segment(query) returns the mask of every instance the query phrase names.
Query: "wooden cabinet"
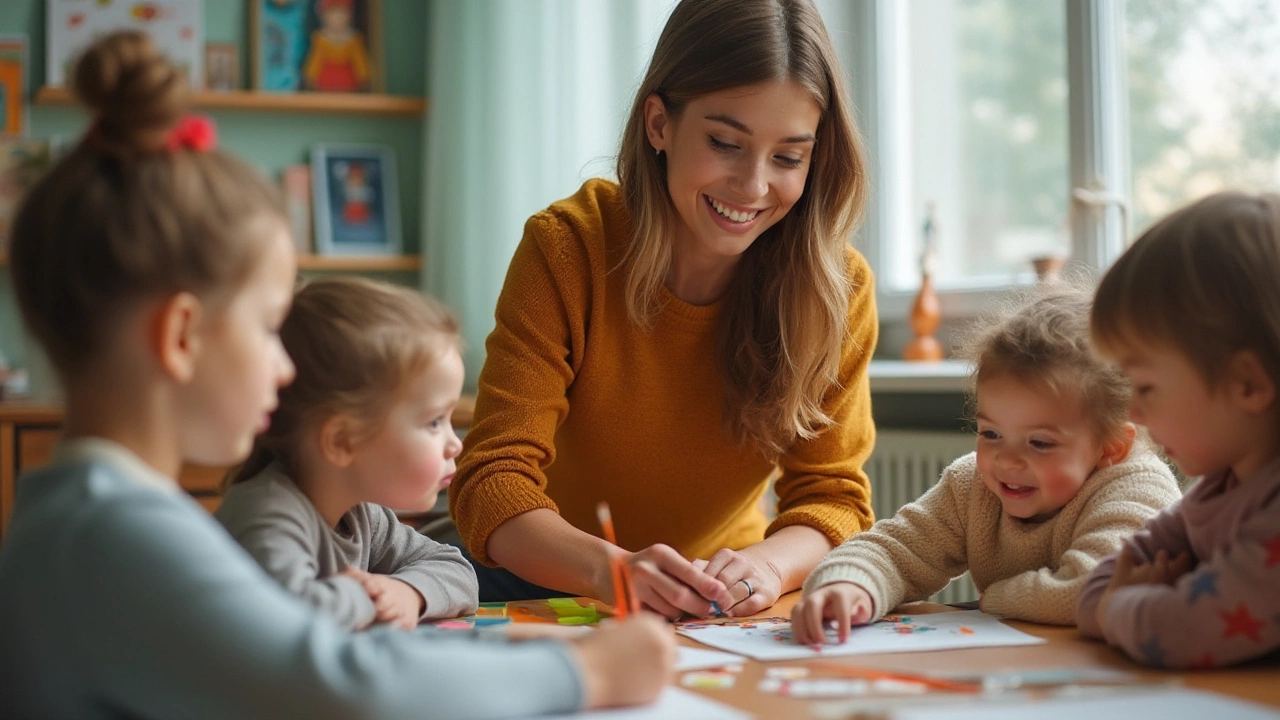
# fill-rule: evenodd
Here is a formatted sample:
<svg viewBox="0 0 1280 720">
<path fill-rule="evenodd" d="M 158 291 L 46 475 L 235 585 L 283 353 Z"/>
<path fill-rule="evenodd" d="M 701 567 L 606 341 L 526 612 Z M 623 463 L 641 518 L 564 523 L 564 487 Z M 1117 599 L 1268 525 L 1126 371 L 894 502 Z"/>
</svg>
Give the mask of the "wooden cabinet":
<svg viewBox="0 0 1280 720">
<path fill-rule="evenodd" d="M 13 509 L 15 486 L 19 475 L 27 470 L 39 467 L 49 462 L 60 432 L 63 415 L 61 407 L 9 401 L 0 403 L 0 538 L 5 534 L 9 517 Z M 187 464 L 179 475 L 179 484 L 210 511 L 216 509 L 221 499 L 220 488 L 225 469 Z M 470 426 L 474 409 L 474 396 L 463 395 L 451 418 L 454 428 L 464 429 Z"/>
</svg>

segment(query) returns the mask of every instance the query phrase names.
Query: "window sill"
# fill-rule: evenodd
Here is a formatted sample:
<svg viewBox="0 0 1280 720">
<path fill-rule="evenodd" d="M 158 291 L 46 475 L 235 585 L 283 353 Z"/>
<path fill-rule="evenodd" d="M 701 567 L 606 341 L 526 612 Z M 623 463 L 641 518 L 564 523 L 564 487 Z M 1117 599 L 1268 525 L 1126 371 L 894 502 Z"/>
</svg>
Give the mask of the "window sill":
<svg viewBox="0 0 1280 720">
<path fill-rule="evenodd" d="M 968 387 L 970 367 L 967 362 L 959 360 L 944 360 L 933 362 L 913 362 L 893 360 L 871 360 L 868 371 L 872 392 L 923 393 L 964 393 Z"/>
</svg>

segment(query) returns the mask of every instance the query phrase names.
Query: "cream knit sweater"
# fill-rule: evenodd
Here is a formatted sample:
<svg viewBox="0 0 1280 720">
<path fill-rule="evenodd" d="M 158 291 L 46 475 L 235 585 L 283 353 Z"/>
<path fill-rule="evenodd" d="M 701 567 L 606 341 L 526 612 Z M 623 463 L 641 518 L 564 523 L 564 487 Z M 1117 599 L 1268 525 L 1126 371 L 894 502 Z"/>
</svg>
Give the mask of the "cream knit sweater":
<svg viewBox="0 0 1280 720">
<path fill-rule="evenodd" d="M 1103 558 L 1119 550 L 1122 541 L 1141 529 L 1145 521 L 1180 498 L 1178 485 L 1168 466 L 1150 451 L 1136 449 L 1120 464 L 1094 472 L 1084 483 L 1075 497 L 1053 517 L 1036 523 L 1005 515 L 999 500 L 978 477 L 974 452 L 960 458 L 944 471 L 941 481 L 915 502 L 837 547 L 814 569 L 803 586 L 806 594 L 825 585 L 843 580 L 864 587 L 874 600 L 873 621 L 902 603 L 926 599 L 968 569 L 982 597 L 981 607 L 986 612 L 1039 623 L 1073 625 L 1078 596 L 1089 574 Z"/>
</svg>

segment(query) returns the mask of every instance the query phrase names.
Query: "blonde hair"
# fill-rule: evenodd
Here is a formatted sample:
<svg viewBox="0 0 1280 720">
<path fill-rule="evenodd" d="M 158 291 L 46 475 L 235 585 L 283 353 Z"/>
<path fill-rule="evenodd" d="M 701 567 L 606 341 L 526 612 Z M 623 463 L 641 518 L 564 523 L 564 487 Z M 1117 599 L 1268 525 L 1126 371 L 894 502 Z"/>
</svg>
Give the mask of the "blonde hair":
<svg viewBox="0 0 1280 720">
<path fill-rule="evenodd" d="M 271 236 L 256 226 L 265 217 L 286 224 L 282 203 L 274 186 L 244 162 L 222 151 L 167 147 L 168 137 L 188 106 L 184 79 L 141 32 L 118 32 L 94 42 L 77 62 L 72 78 L 72 92 L 94 115 L 87 135 L 28 193 L 13 223 L 11 273 L 25 325 L 45 350 L 62 379 L 82 373 L 115 334 L 126 310 L 141 299 L 186 291 L 205 298 L 228 292 L 245 280 Z"/>
<path fill-rule="evenodd" d="M 1215 387 L 1224 367 L 1235 353 L 1244 350 L 1255 352 L 1272 380 L 1280 380 L 1280 195 L 1225 192 L 1209 196 L 1177 210 L 1152 226 L 1117 260 L 1100 282 L 1092 316 L 1092 338 L 1099 348 L 1113 357 L 1126 347 L 1167 345 L 1186 356 L 1210 387 Z"/>
<path fill-rule="evenodd" d="M 760 236 L 744 254 L 725 298 L 725 310 L 720 323 L 717 355 L 724 381 L 723 422 L 727 436 L 741 444 L 751 443 L 770 456 L 780 454 L 799 438 L 810 439 L 833 421 L 822 410 L 822 401 L 837 381 L 851 292 L 847 245 L 865 207 L 867 190 L 862 142 L 852 118 L 837 57 L 818 12 L 809 0 L 683 0 L 673 11 L 659 39 L 647 73 L 639 88 L 623 136 L 617 163 L 619 182 L 635 226 L 625 261 L 627 309 L 632 321 L 647 328 L 661 308 L 661 289 L 671 263 L 671 239 L 679 221 L 667 189 L 664 160 L 653 153 L 644 130 L 644 104 L 649 95 L 658 94 L 672 118 L 677 118 L 690 101 L 716 91 L 779 79 L 795 81 L 809 92 L 822 112 L 805 192 L 785 218 Z"/>
<path fill-rule="evenodd" d="M 986 317 L 972 328 L 958 355 L 973 364 L 970 406 L 976 407 L 977 388 L 985 380 L 1001 377 L 1011 378 L 1025 385 L 1043 387 L 1057 397 L 1078 397 L 1091 417 L 1098 438 L 1112 440 L 1126 423 L 1132 396 L 1131 386 L 1121 370 L 1094 354 L 1089 339 L 1091 289 L 1086 280 L 1078 278 L 1039 286 Z"/>
<path fill-rule="evenodd" d="M 421 373 L 450 349 L 461 350 L 461 338 L 455 317 L 442 305 L 414 290 L 362 278 L 348 277 L 314 281 L 299 289 L 280 331 L 282 344 L 296 366 L 296 378 L 279 392 L 279 403 L 268 430 L 257 438 L 248 460 L 228 474 L 228 484 L 250 479 L 273 462 L 279 462 L 290 475 L 297 475 L 299 454 L 305 435 L 321 421 L 340 413 L 356 417 L 366 435 L 375 435 L 399 396 L 406 381 Z"/>
</svg>

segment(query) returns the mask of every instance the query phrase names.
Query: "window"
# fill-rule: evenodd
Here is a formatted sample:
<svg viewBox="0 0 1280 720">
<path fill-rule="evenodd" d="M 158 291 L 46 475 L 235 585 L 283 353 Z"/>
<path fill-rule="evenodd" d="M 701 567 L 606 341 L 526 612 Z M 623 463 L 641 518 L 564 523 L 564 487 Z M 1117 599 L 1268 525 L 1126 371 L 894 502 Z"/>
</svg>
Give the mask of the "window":
<svg viewBox="0 0 1280 720">
<path fill-rule="evenodd" d="M 1260 0 L 864 0 L 857 8 L 834 33 L 844 40 L 855 96 L 872 156 L 873 201 L 861 245 L 879 276 L 881 314 L 888 319 L 903 318 L 919 285 L 923 226 L 930 203 L 938 230 L 935 275 L 945 317 L 965 316 L 982 308 L 1004 287 L 1032 281 L 1031 258 L 1067 254 L 1074 260 L 1103 269 L 1125 248 L 1126 239 L 1166 212 L 1205 193 L 1232 187 L 1253 190 L 1280 187 L 1280 2 Z"/>
<path fill-rule="evenodd" d="M 931 214 L 938 240 L 935 279 L 940 288 L 1002 285 L 1030 270 L 1029 260 L 1039 255 L 1066 255 L 1069 243 L 1067 231 L 1068 133 L 1065 13 L 1063 0 L 915 0 L 904 5 L 909 96 L 907 155 L 898 161 L 907 166 L 910 182 L 901 189 L 911 198 L 899 223 L 906 231 L 879 280 L 891 289 L 914 290 L 919 284 L 918 262 L 925 218 Z"/>
<path fill-rule="evenodd" d="M 1131 148 L 1133 228 L 1138 231 L 1166 213 L 1195 198 L 1223 189 L 1272 190 L 1280 186 L 1280 4 L 1267 0 L 1127 0 L 1125 11 L 1129 91 L 1129 131 Z"/>
</svg>

